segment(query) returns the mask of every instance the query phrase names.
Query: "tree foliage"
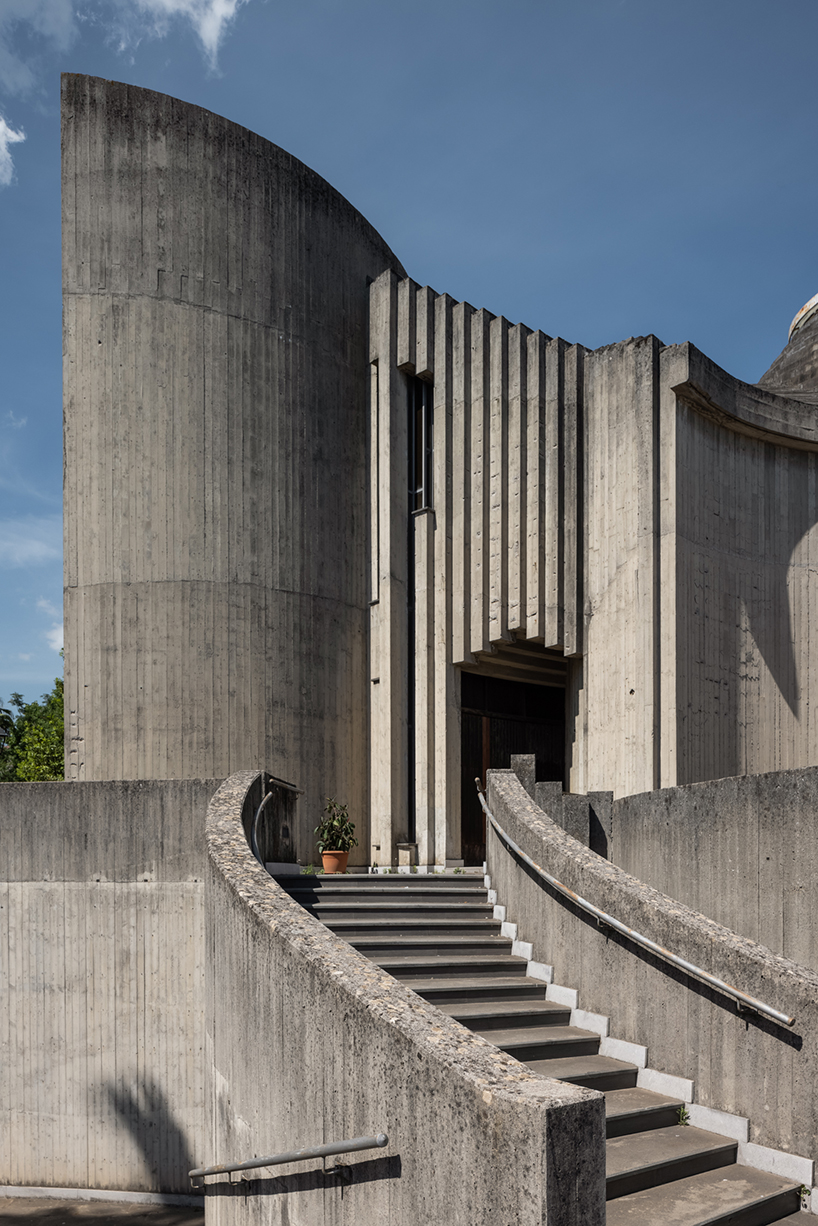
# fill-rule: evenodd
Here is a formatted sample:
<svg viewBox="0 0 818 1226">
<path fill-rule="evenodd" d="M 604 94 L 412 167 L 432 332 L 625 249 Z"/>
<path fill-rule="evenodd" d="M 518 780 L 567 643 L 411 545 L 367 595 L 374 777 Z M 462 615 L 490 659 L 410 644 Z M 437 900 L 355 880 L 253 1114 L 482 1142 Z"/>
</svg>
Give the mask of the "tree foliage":
<svg viewBox="0 0 818 1226">
<path fill-rule="evenodd" d="M 8 709 L 0 704 L 0 731 L 4 731 L 8 737 L 5 747 L 0 750 L 0 781 L 36 781 L 59 780 L 64 779 L 63 678 L 56 678 L 53 690 L 43 695 L 40 701 L 25 703 L 21 694 L 13 692 Z"/>
</svg>

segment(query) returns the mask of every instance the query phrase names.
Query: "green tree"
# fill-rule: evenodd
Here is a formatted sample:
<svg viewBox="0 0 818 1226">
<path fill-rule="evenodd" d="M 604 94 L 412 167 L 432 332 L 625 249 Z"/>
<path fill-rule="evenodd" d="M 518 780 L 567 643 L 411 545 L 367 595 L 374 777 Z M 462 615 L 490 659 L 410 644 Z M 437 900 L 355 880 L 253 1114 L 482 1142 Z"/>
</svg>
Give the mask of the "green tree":
<svg viewBox="0 0 818 1226">
<path fill-rule="evenodd" d="M 0 781 L 35 781 L 58 780 L 64 779 L 63 678 L 56 678 L 53 690 L 42 696 L 41 701 L 25 703 L 21 694 L 12 693 L 9 708 L 0 706 L 0 729 L 6 732 L 8 738 L 5 747 L 0 752 Z"/>
</svg>

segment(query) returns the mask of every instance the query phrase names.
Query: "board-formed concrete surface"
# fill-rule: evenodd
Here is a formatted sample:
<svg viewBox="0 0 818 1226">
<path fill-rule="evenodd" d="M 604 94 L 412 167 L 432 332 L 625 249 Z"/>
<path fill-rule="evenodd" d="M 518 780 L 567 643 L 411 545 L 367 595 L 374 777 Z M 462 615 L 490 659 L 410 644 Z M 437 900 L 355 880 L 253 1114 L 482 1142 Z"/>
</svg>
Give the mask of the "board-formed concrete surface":
<svg viewBox="0 0 818 1226">
<path fill-rule="evenodd" d="M 327 794 L 343 796 L 363 833 L 368 820 L 368 484 L 368 281 L 401 266 L 371 225 L 317 174 L 263 138 L 198 107 L 137 87 L 67 73 L 63 82 L 63 199 L 65 494 L 65 645 L 67 777 L 73 779 L 222 777 L 237 769 L 263 766 L 303 788 L 304 850 Z"/>
</svg>

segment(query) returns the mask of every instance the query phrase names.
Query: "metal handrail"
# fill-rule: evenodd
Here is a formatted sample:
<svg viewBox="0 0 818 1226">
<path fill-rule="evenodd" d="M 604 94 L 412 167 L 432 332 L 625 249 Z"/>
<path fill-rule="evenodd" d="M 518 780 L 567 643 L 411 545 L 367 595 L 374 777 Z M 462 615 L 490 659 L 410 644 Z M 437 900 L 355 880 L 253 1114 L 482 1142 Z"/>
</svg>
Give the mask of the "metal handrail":
<svg viewBox="0 0 818 1226">
<path fill-rule="evenodd" d="M 382 1148 L 388 1144 L 388 1134 L 381 1133 L 374 1137 L 361 1137 L 253 1159 L 242 1163 L 222 1164 L 193 1169 L 189 1173 L 189 1179 L 203 1178 L 209 1175 L 221 1174 L 318 1158 L 375 1148 Z"/>
<path fill-rule="evenodd" d="M 261 857 L 257 839 L 258 823 L 262 812 L 267 803 L 274 794 L 274 790 L 272 789 L 266 793 L 258 807 L 251 828 L 250 844 L 252 853 L 259 863 L 264 867 L 264 863 Z M 269 775 L 269 782 L 283 788 L 295 792 L 297 796 L 303 793 L 294 785 Z"/>
<path fill-rule="evenodd" d="M 740 1008 L 763 1014 L 783 1025 L 790 1027 L 795 1024 L 795 1017 L 790 1016 L 743 992 L 692 963 L 673 953 L 595 906 L 559 881 L 531 859 L 511 838 L 502 828 L 489 810 L 479 778 L 475 778 L 480 803 L 487 819 L 502 840 L 509 847 L 550 885 L 596 919 L 600 923 L 610 927 L 621 933 L 637 944 L 730 996 L 738 1002 Z"/>
</svg>

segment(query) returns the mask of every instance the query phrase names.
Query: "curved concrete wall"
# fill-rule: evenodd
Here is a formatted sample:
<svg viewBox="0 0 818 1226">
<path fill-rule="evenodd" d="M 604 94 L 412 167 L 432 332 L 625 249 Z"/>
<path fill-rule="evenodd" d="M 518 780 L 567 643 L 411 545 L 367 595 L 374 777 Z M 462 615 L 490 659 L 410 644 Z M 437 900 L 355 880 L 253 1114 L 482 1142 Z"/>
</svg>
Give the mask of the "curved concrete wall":
<svg viewBox="0 0 818 1226">
<path fill-rule="evenodd" d="M 796 1018 L 791 1030 L 763 1017 L 737 1013 L 736 1002 L 600 925 L 547 885 L 509 851 L 490 827 L 487 851 L 492 886 L 522 940 L 533 943 L 533 958 L 553 965 L 555 982 L 578 989 L 581 1009 L 607 1015 L 616 1038 L 648 1047 L 648 1067 L 695 1082 L 695 1102 L 750 1119 L 750 1142 L 814 1160 L 818 1155 L 818 1105 L 814 1091 L 818 1061 L 818 974 L 778 955 L 648 886 L 579 844 L 535 805 L 513 772 L 489 772 L 488 803 L 497 821 L 526 854 L 574 892 L 650 939 L 743 991 Z"/>
<path fill-rule="evenodd" d="M 818 768 L 723 779 L 620 798 L 611 807 L 609 859 L 634 876 L 776 952 L 818 971 Z"/>
<path fill-rule="evenodd" d="M 445 1222 L 455 1226 L 482 1226 L 511 1221 L 524 1226 L 600 1226 L 604 1223 L 604 1106 L 601 1094 L 540 1077 L 430 1005 L 341 940 L 282 891 L 251 856 L 243 831 L 243 809 L 258 791 L 259 774 L 244 771 L 226 781 L 210 803 L 207 826 L 209 865 L 206 892 L 208 958 L 207 1019 L 213 1149 L 204 1162 L 227 1162 L 385 1131 L 390 1139 L 387 1149 L 345 1156 L 346 1178 L 325 1177 L 319 1162 L 301 1163 L 248 1173 L 249 1180 L 231 1186 L 227 1176 L 206 1181 L 206 1209 L 209 1226 L 285 1221 L 303 1226 L 331 1221 L 339 1226 Z"/>
<path fill-rule="evenodd" d="M 67 774 L 72 779 L 158 778 L 223 775 L 262 761 L 306 790 L 301 809 L 311 831 L 327 791 L 339 795 L 361 822 L 367 810 L 368 684 L 368 281 L 401 266 L 371 226 L 318 175 L 264 139 L 207 111 L 150 91 L 69 74 L 63 86 L 63 188 L 65 403 L 65 559 Z"/>
</svg>

